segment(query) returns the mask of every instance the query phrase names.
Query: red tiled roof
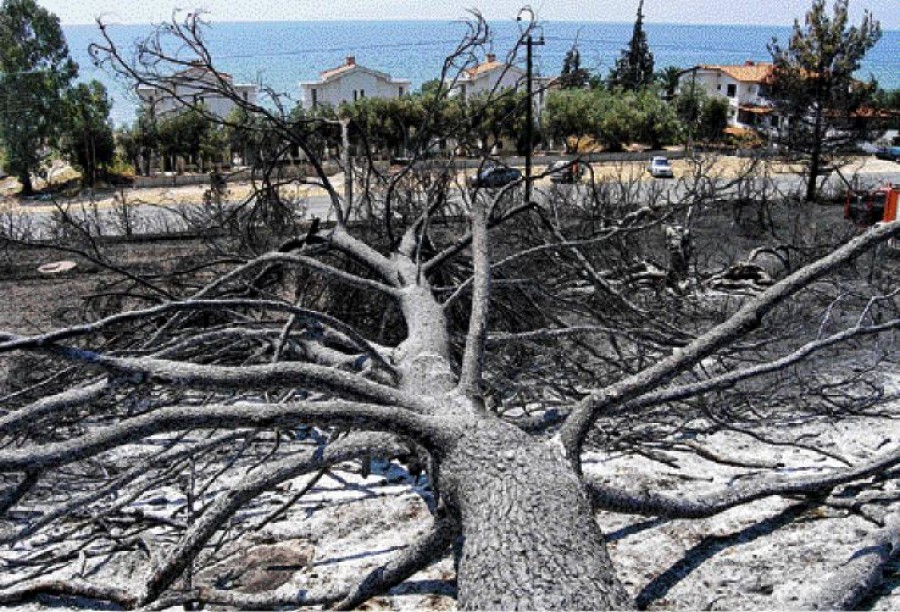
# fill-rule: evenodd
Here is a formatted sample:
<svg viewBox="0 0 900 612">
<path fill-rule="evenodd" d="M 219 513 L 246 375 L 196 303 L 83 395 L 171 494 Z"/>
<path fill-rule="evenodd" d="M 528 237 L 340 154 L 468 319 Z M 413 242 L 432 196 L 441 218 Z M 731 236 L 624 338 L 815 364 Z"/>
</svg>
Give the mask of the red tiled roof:
<svg viewBox="0 0 900 612">
<path fill-rule="evenodd" d="M 470 77 L 474 77 L 478 75 L 495 69 L 505 65 L 495 60 L 482 63 L 475 66 L 466 70 Z"/>
<path fill-rule="evenodd" d="M 176 73 L 173 76 L 181 78 L 192 78 L 201 77 L 206 75 L 210 75 L 214 72 L 206 66 L 200 63 L 193 62 L 190 66 Z M 231 74 L 224 72 L 218 72 L 219 75 L 226 79 L 232 78 Z"/>
<path fill-rule="evenodd" d="M 755 133 L 752 129 L 747 128 L 731 127 L 727 127 L 723 129 L 723 133 L 734 136 L 740 137 L 752 135 Z"/>
<path fill-rule="evenodd" d="M 715 70 L 720 71 L 734 79 L 741 82 L 763 83 L 769 81 L 772 77 L 774 70 L 774 64 L 765 62 L 749 62 L 741 65 L 701 65 L 700 69 Z"/>
<path fill-rule="evenodd" d="M 347 65 L 345 64 L 339 67 L 326 70 L 320 73 L 320 77 L 324 80 L 336 75 L 338 75 L 356 68 L 356 65 Z"/>
<path fill-rule="evenodd" d="M 748 112 L 756 114 L 767 114 L 772 112 L 775 110 L 769 106 L 751 105 L 749 104 L 739 105 L 739 110 Z"/>
</svg>

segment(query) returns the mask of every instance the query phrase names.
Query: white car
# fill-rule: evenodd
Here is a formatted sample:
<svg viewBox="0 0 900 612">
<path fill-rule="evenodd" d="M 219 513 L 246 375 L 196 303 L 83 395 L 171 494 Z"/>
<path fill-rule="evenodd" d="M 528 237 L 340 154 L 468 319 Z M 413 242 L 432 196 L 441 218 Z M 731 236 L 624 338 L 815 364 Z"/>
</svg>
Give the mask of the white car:
<svg viewBox="0 0 900 612">
<path fill-rule="evenodd" d="M 651 159 L 647 169 L 650 174 L 655 178 L 673 178 L 674 176 L 671 166 L 667 157 L 661 156 L 653 156 Z"/>
</svg>

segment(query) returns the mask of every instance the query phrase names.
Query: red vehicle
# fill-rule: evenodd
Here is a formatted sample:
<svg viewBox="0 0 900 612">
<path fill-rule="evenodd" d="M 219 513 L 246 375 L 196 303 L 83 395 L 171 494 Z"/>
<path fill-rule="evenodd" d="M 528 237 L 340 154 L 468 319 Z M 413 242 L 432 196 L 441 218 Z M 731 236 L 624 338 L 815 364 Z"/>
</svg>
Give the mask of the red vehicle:
<svg viewBox="0 0 900 612">
<path fill-rule="evenodd" d="M 858 192 L 848 191 L 845 206 L 844 217 L 859 226 L 867 227 L 882 221 L 886 222 L 896 220 L 898 212 L 898 199 L 900 199 L 900 185 L 888 185 L 866 192 Z"/>
</svg>

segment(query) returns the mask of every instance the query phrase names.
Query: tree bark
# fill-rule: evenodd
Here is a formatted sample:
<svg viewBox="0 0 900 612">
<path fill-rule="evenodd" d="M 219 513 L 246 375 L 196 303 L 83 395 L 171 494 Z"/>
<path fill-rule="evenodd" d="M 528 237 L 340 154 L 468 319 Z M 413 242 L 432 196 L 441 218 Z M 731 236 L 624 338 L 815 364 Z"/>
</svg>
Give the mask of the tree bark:
<svg viewBox="0 0 900 612">
<path fill-rule="evenodd" d="M 29 196 L 34 194 L 34 190 L 33 185 L 30 173 L 27 169 L 22 171 L 19 175 L 19 181 L 22 187 L 20 194 L 23 196 Z"/>
<path fill-rule="evenodd" d="M 629 597 L 615 575 L 602 534 L 593 517 L 591 508 L 580 481 L 561 454 L 547 443 L 538 442 L 520 430 L 493 417 L 485 416 L 466 426 L 457 444 L 440 465 L 440 488 L 451 508 L 458 512 L 464 539 L 458 575 L 458 604 L 461 609 L 616 609 L 631 607 Z"/>
<path fill-rule="evenodd" d="M 817 104 L 814 129 L 813 130 L 813 140 L 809 166 L 809 174 L 806 187 L 805 202 L 811 202 L 815 200 L 817 189 L 816 189 L 821 163 L 821 158 L 822 140 L 824 136 L 822 125 L 822 116 L 823 110 L 820 104 Z"/>
</svg>

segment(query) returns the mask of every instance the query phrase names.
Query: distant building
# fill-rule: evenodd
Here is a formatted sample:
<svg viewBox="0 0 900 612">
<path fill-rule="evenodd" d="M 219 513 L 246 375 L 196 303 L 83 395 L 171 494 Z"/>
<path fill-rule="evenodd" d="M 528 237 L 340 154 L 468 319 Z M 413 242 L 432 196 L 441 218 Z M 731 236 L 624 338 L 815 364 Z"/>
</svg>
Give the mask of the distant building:
<svg viewBox="0 0 900 612">
<path fill-rule="evenodd" d="M 464 70 L 454 84 L 450 95 L 461 96 L 464 100 L 470 97 L 491 92 L 498 94 L 503 91 L 511 89 L 525 91 L 527 76 L 525 70 L 515 65 L 498 61 L 495 54 L 489 52 L 486 56 L 486 61 L 475 66 Z M 544 107 L 547 94 L 550 90 L 559 87 L 559 78 L 533 75 L 532 80 L 535 112 L 538 116 Z"/>
<path fill-rule="evenodd" d="M 727 99 L 729 105 L 728 122 L 729 127 L 765 129 L 778 128 L 779 119 L 775 112 L 774 104 L 770 97 L 770 86 L 774 70 L 773 63 L 748 61 L 741 65 L 700 65 L 685 71 L 680 80 L 681 89 L 685 89 L 694 81 L 708 96 Z"/>
<path fill-rule="evenodd" d="M 236 105 L 235 101 L 219 92 L 221 85 L 219 78 L 234 89 L 235 95 L 252 104 L 256 104 L 257 94 L 257 86 L 250 84 L 234 84 L 232 76 L 226 73 L 218 73 L 218 76 L 203 65 L 194 64 L 186 69 L 176 73 L 167 79 L 169 88 L 174 88 L 173 92 L 160 88 L 144 85 L 138 86 L 137 91 L 143 105 L 158 117 L 183 110 L 187 104 L 203 104 L 209 112 L 221 118 L 226 118 Z"/>
<path fill-rule="evenodd" d="M 311 109 L 323 105 L 329 105 L 336 108 L 342 103 L 355 101 L 364 98 L 396 98 L 410 93 L 410 79 L 393 78 L 388 74 L 357 64 L 354 56 L 348 56 L 342 66 L 321 72 L 319 80 L 300 82 L 302 108 Z"/>
<path fill-rule="evenodd" d="M 524 88 L 526 79 L 525 71 L 514 65 L 497 61 L 496 55 L 491 53 L 486 55 L 486 61 L 475 66 L 464 70 L 454 84 L 453 95 L 458 95 L 465 99 L 492 91 L 498 93 L 503 90 Z"/>
</svg>

